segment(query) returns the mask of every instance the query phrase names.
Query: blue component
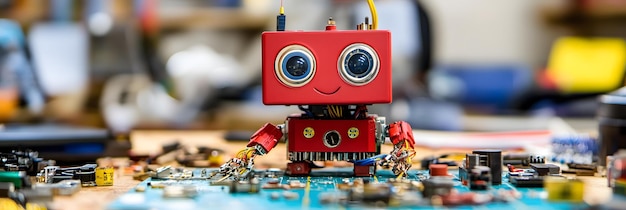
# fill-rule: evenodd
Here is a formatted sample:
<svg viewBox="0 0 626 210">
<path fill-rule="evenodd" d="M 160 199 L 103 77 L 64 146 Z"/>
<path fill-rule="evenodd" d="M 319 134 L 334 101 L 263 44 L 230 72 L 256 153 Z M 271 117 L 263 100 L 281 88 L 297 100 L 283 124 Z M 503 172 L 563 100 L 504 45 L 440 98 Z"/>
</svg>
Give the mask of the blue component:
<svg viewBox="0 0 626 210">
<path fill-rule="evenodd" d="M 300 80 L 306 78 L 311 72 L 312 67 L 310 59 L 307 55 L 303 53 L 298 51 L 290 52 L 283 59 L 281 67 L 283 74 L 292 80 Z"/>
<path fill-rule="evenodd" d="M 593 157 L 598 154 L 598 145 L 597 139 L 591 137 L 587 135 L 573 135 L 569 136 L 565 136 L 553 137 L 551 141 L 552 147 L 552 161 L 562 163 L 568 163 L 589 164 L 593 162 Z"/>
<path fill-rule="evenodd" d="M 344 68 L 350 76 L 358 78 L 362 78 L 368 75 L 372 71 L 373 67 L 373 59 L 372 55 L 368 52 L 360 49 L 356 49 L 351 51 L 344 61 Z"/>
</svg>

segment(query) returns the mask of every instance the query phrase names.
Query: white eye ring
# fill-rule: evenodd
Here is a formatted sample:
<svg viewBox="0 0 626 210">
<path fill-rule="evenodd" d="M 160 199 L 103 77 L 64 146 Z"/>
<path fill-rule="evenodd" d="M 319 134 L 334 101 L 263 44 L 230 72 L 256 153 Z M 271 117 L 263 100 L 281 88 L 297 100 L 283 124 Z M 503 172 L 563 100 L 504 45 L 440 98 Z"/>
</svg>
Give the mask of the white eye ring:
<svg viewBox="0 0 626 210">
<path fill-rule="evenodd" d="M 378 75 L 380 67 L 378 55 L 374 49 L 368 45 L 363 43 L 356 43 L 350 45 L 343 50 L 338 60 L 338 69 L 341 76 L 344 81 L 353 85 L 360 86 L 370 83 Z M 364 67 L 365 64 L 366 69 L 358 69 Z M 353 63 L 359 61 L 362 63 Z"/>
<path fill-rule="evenodd" d="M 275 73 L 278 79 L 284 84 L 291 87 L 300 87 L 306 85 L 312 79 L 315 74 L 316 70 L 316 63 L 315 58 L 310 50 L 305 47 L 301 45 L 290 45 L 283 48 L 278 54 L 275 60 Z M 301 59 L 299 61 L 300 67 L 305 66 L 306 68 L 302 71 L 297 71 L 298 69 L 294 70 L 297 72 L 291 71 L 288 67 L 288 62 L 293 58 Z"/>
</svg>

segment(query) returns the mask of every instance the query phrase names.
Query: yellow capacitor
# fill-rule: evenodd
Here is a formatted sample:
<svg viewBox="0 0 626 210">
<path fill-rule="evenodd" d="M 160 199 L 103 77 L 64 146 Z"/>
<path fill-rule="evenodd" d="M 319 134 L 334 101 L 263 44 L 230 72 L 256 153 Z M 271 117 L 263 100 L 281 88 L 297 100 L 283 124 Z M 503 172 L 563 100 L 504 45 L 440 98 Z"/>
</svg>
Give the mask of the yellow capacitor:
<svg viewBox="0 0 626 210">
<path fill-rule="evenodd" d="M 583 202 L 584 186 L 584 182 L 578 179 L 567 179 L 560 177 L 546 177 L 544 181 L 544 188 L 548 194 L 548 200 L 551 201 L 579 202 Z"/>
<path fill-rule="evenodd" d="M 110 167 L 108 167 L 102 168 L 100 167 L 95 169 L 96 179 L 95 181 L 97 186 L 112 186 L 114 182 L 114 168 Z"/>
</svg>

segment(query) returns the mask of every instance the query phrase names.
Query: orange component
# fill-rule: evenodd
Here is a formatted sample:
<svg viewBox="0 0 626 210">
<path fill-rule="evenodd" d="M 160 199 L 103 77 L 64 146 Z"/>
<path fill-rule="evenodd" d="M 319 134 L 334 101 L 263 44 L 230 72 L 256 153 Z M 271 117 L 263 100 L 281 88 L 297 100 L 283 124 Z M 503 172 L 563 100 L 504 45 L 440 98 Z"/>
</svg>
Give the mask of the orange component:
<svg viewBox="0 0 626 210">
<path fill-rule="evenodd" d="M 273 149 L 278 142 L 278 140 L 282 138 L 283 134 L 281 130 L 274 125 L 270 123 L 266 123 L 266 124 L 251 136 L 251 139 L 247 146 L 248 147 L 253 147 L 259 145 L 266 151 L 261 151 L 266 153 Z"/>
<path fill-rule="evenodd" d="M 16 111 L 17 110 L 18 102 L 18 92 L 16 88 L 6 88 L 4 89 L 0 89 L 0 122 L 10 119 Z"/>
</svg>

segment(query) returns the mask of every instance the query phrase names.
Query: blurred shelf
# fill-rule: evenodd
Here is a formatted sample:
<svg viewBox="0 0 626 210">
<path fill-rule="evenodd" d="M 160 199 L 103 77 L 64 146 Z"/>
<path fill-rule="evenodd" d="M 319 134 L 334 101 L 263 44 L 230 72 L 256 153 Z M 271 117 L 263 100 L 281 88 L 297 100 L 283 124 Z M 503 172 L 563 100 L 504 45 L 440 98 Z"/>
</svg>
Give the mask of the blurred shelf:
<svg viewBox="0 0 626 210">
<path fill-rule="evenodd" d="M 199 8 L 169 8 L 159 11 L 159 16 L 160 26 L 164 29 L 184 29 L 188 28 L 205 29 L 262 29 L 269 25 L 273 19 L 273 16 L 266 14 L 255 13 L 239 8 L 213 8 L 201 7 Z"/>
</svg>

